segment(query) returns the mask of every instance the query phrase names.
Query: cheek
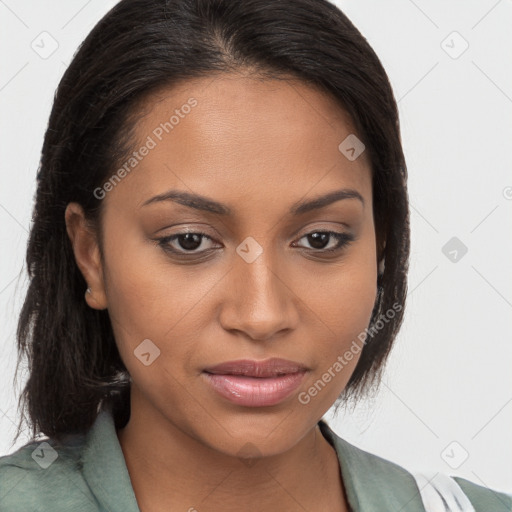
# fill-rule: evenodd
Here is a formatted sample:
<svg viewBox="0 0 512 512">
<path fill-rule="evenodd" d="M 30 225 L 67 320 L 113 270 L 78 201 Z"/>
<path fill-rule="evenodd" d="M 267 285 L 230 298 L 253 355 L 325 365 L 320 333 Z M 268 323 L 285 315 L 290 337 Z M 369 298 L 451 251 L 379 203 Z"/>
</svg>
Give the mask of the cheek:
<svg viewBox="0 0 512 512">
<path fill-rule="evenodd" d="M 105 232 L 105 247 L 106 289 L 109 313 L 117 323 L 137 337 L 148 337 L 152 335 L 159 338 L 183 317 L 194 303 L 204 296 L 212 285 L 209 279 L 194 279 L 195 270 L 193 265 L 172 264 L 163 249 L 143 235 L 134 220 L 124 222 L 116 226 L 111 219 L 109 226 L 109 232 Z"/>
<path fill-rule="evenodd" d="M 310 333 L 314 330 L 314 356 L 317 363 L 315 373 L 307 384 L 305 400 L 318 396 L 314 403 L 323 403 L 326 409 L 330 406 L 345 387 L 357 364 L 364 346 L 364 333 L 370 321 L 377 294 L 377 277 L 375 248 L 371 241 L 367 243 L 361 244 L 337 265 L 327 267 L 323 270 L 318 269 L 314 278 L 310 275 L 303 283 L 302 292 L 310 312 L 310 325 L 316 324 L 315 328 L 310 328 Z"/>
<path fill-rule="evenodd" d="M 325 288 L 322 297 L 315 297 L 310 294 L 309 303 L 312 309 L 319 312 L 319 319 L 326 335 L 318 337 L 318 353 L 321 357 L 320 366 L 329 367 L 352 347 L 352 354 L 348 354 L 346 360 L 351 362 L 343 362 L 347 367 L 344 373 L 350 372 L 354 369 L 361 352 L 357 347 L 363 348 L 362 336 L 369 323 L 376 298 L 376 283 L 366 275 L 359 276 L 356 272 L 351 274 L 333 278 Z"/>
<path fill-rule="evenodd" d="M 376 298 L 377 290 L 377 277 L 373 267 L 376 263 L 372 262 L 371 266 L 357 265 L 338 276 L 335 276 L 330 284 L 329 300 L 325 304 L 326 315 L 334 332 L 353 336 L 365 329 L 368 325 Z"/>
<path fill-rule="evenodd" d="M 377 293 L 377 269 L 374 237 L 371 230 L 367 229 L 363 234 L 337 263 L 319 266 L 313 272 L 303 273 L 307 276 L 302 281 L 302 293 L 312 311 L 317 313 L 319 318 L 329 330 L 333 336 L 339 340 L 337 344 L 346 342 L 347 337 L 356 336 L 367 327 L 371 316 Z"/>
<path fill-rule="evenodd" d="M 208 279 L 193 279 L 193 266 L 171 265 L 160 248 L 142 239 L 140 233 L 131 233 L 129 224 L 122 229 L 112 230 L 105 246 L 105 275 L 109 314 L 121 356 L 130 373 L 140 371 L 142 361 L 137 357 L 143 349 L 138 347 L 144 342 L 151 352 L 158 354 L 160 364 L 167 356 L 167 351 L 162 340 L 172 341 L 173 355 L 177 360 L 184 357 L 190 345 L 188 338 L 191 336 L 189 321 L 201 307 L 201 301 L 207 294 L 212 285 Z"/>
<path fill-rule="evenodd" d="M 318 336 L 314 353 L 316 360 L 314 371 L 306 382 L 297 396 L 297 401 L 300 409 L 308 410 L 311 417 L 316 418 L 326 413 L 335 402 L 346 387 L 353 373 L 361 355 L 364 344 L 364 338 L 359 338 L 369 323 L 373 303 L 370 296 L 364 305 L 360 303 L 358 308 L 343 310 L 341 305 L 337 310 L 339 321 L 330 324 L 330 331 L 328 336 Z"/>
</svg>

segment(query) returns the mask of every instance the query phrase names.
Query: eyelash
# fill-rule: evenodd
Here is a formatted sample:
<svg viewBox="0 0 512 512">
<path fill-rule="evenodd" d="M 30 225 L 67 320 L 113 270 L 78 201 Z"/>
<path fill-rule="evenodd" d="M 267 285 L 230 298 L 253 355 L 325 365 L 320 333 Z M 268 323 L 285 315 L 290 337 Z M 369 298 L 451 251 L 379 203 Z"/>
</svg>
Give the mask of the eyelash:
<svg viewBox="0 0 512 512">
<path fill-rule="evenodd" d="M 320 230 L 316 230 L 305 234 L 299 240 L 313 234 L 328 234 L 338 241 L 336 247 L 329 249 L 305 249 L 308 251 L 319 254 L 333 254 L 339 252 L 353 242 L 355 238 L 352 234 L 332 231 Z M 214 249 L 209 249 L 197 252 L 176 250 L 170 247 L 169 243 L 179 238 L 188 234 L 195 235 L 211 240 L 213 240 L 210 236 L 204 233 L 191 231 L 187 232 L 178 233 L 164 237 L 155 239 L 155 241 L 164 251 L 172 253 L 176 255 L 185 257 L 202 254 L 209 252 Z"/>
</svg>

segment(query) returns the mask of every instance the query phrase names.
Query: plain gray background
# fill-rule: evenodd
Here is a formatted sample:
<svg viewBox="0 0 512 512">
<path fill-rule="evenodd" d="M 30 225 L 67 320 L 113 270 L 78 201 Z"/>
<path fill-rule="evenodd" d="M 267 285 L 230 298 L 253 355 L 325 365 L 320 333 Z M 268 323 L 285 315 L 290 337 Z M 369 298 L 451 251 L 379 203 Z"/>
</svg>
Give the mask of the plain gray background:
<svg viewBox="0 0 512 512">
<path fill-rule="evenodd" d="M 459 475 L 486 486 L 512 493 L 512 341 L 511 337 L 512 279 L 512 152 L 512 0 L 466 1 L 361 0 L 336 2 L 370 42 L 388 72 L 399 105 L 404 147 L 408 164 L 412 233 L 411 265 L 406 319 L 389 362 L 379 395 L 358 406 L 354 414 L 325 415 L 337 433 L 354 444 L 411 469 L 429 469 Z M 10 447 L 17 418 L 13 378 L 16 359 L 15 338 L 16 323 L 26 286 L 24 255 L 40 151 L 55 89 L 80 42 L 115 1 L 55 0 L 51 2 L 0 0 L 0 96 L 2 139 L 0 177 L 0 335 L 0 454 L 10 453 L 25 440 Z"/>
</svg>

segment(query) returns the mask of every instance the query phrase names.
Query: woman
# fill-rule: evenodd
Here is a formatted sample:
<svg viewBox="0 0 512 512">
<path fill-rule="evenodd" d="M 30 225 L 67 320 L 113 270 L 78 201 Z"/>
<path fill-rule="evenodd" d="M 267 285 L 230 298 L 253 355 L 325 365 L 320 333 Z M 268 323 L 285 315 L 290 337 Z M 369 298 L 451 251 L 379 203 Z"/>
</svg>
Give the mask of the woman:
<svg viewBox="0 0 512 512">
<path fill-rule="evenodd" d="M 377 384 L 403 317 L 409 249 L 409 230 L 406 173 L 395 100 L 384 69 L 365 39 L 337 8 L 324 0 L 179 0 L 171 1 L 123 0 L 100 21 L 80 48 L 59 85 L 44 142 L 34 214 L 27 255 L 30 283 L 18 327 L 19 351 L 30 360 L 30 374 L 22 398 L 35 439 L 14 453 L 0 459 L 0 510 L 211 511 L 322 510 L 341 511 L 426 510 L 428 498 L 411 473 L 393 463 L 359 449 L 337 436 L 321 418 L 333 404 L 361 398 Z M 458 477 L 452 495 L 465 510 L 511 510 L 511 498 Z"/>
</svg>

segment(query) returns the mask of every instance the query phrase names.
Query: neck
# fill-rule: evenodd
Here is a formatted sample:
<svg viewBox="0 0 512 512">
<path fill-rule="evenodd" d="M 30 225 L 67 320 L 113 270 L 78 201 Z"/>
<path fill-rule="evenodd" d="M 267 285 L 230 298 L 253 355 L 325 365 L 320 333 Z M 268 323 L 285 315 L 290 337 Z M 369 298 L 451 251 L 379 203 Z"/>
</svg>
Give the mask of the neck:
<svg viewBox="0 0 512 512">
<path fill-rule="evenodd" d="M 291 448 L 277 455 L 243 459 L 220 451 L 185 432 L 154 408 L 139 400 L 136 393 L 132 393 L 130 419 L 125 427 L 117 432 L 132 484 L 141 512 L 157 512 L 165 510 L 204 510 L 229 512 L 242 509 L 248 512 L 259 512 L 263 510 L 318 510 L 323 498 L 333 511 L 346 510 L 346 499 L 339 471 L 339 464 L 336 452 L 324 437 L 316 424 Z M 333 503 L 338 503 L 337 509 L 332 507 Z"/>
</svg>

